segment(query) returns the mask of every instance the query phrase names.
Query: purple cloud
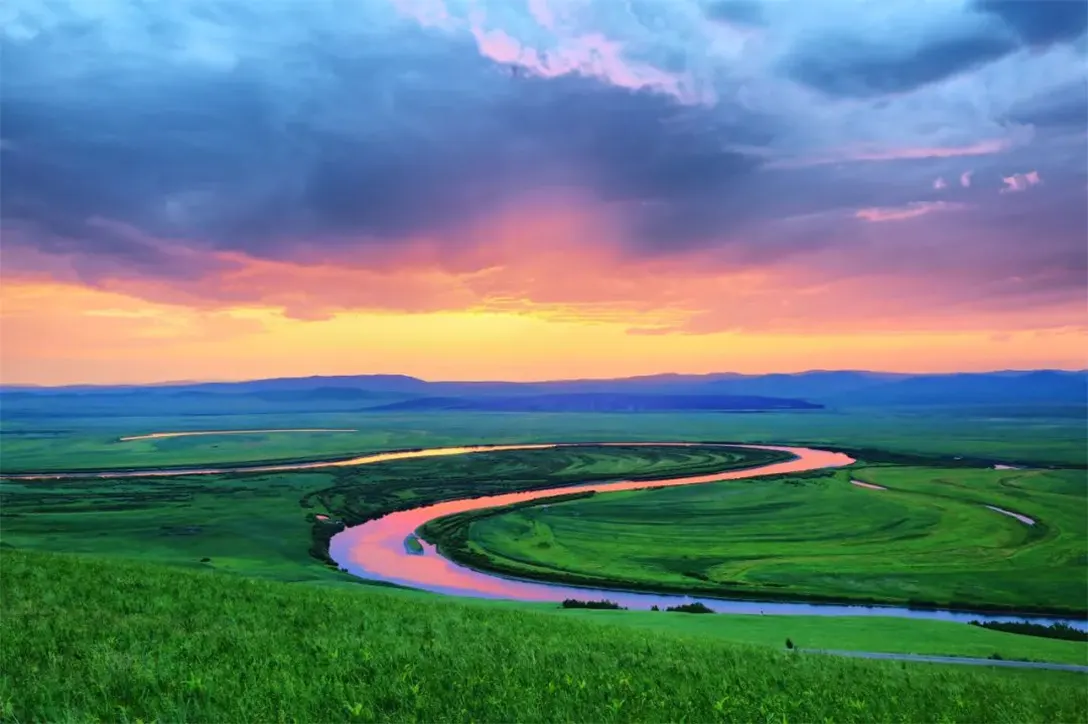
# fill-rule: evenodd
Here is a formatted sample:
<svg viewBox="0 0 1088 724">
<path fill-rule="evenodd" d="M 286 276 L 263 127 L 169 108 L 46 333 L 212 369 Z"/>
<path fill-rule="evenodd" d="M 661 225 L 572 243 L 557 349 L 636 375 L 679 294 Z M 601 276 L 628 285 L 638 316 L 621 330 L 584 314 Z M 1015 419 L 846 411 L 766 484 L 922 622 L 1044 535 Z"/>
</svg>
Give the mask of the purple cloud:
<svg viewBox="0 0 1088 724">
<path fill-rule="evenodd" d="M 233 270 L 231 259 L 334 263 L 363 259 L 374 269 L 424 247 L 446 268 L 480 270 L 478 228 L 527 199 L 574 197 L 614 223 L 618 257 L 664 261 L 696 253 L 712 268 L 788 265 L 800 260 L 853 259 L 851 273 L 909 274 L 913 260 L 943 258 L 984 294 L 995 294 L 1009 268 L 989 261 L 1011 246 L 1007 234 L 1022 220 L 1035 242 L 1017 250 L 1016 265 L 1025 278 L 1050 278 L 1056 258 L 1075 265 L 1083 234 L 1083 209 L 1067 195 L 1086 186 L 1084 33 L 1077 14 L 1040 5 L 1031 13 L 988 3 L 747 2 L 743 1 L 645 3 L 482 0 L 394 0 L 338 4 L 217 2 L 213 14 L 204 0 L 151 4 L 13 0 L 0 24 L 4 45 L 3 191 L 0 208 L 6 243 L 24 250 L 4 266 L 9 274 L 35 254 L 58 259 L 88 278 L 217 279 Z M 929 235 L 971 250 L 935 251 L 917 236 L 890 231 L 925 223 Z M 1000 234 L 975 231 L 1015 207 Z M 571 232 L 563 244 L 596 248 L 600 239 Z M 883 258 L 905 261 L 886 270 Z"/>
</svg>

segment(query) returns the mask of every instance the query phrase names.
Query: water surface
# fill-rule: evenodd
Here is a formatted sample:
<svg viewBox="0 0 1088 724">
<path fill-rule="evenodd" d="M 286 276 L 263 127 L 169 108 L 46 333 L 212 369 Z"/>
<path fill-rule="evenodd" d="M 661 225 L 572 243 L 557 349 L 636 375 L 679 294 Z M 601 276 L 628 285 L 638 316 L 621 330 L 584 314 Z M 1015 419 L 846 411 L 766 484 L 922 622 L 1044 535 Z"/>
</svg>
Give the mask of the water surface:
<svg viewBox="0 0 1088 724">
<path fill-rule="evenodd" d="M 421 540 L 423 554 L 408 554 L 403 541 L 428 521 L 452 514 L 513 504 L 578 491 L 615 491 L 688 485 L 847 466 L 855 461 L 845 454 L 800 447 L 733 445 L 739 447 L 787 452 L 795 456 L 792 460 L 743 470 L 649 481 L 619 481 L 511 493 L 449 501 L 393 513 L 340 532 L 330 540 L 330 556 L 343 568 L 358 577 L 389 582 L 448 595 L 540 602 L 559 602 L 568 598 L 587 600 L 608 599 L 630 609 L 660 608 L 699 601 L 720 613 L 850 616 L 885 616 L 969 622 L 976 619 L 1016 621 L 1026 618 L 943 610 L 918 610 L 901 607 L 730 600 L 698 596 L 663 594 L 572 586 L 517 579 L 471 569 L 440 556 L 433 546 Z M 1059 621 L 1084 628 L 1084 621 L 1032 616 L 1031 620 L 1046 624 Z M 643 443 L 666 446 L 671 443 Z"/>
</svg>

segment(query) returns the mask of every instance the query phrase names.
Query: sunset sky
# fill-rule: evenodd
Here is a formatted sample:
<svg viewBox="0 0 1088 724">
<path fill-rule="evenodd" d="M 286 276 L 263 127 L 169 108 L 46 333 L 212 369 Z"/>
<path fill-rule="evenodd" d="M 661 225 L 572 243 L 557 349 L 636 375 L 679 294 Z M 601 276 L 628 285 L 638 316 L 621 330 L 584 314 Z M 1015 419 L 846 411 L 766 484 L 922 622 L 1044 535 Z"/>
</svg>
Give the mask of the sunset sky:
<svg viewBox="0 0 1088 724">
<path fill-rule="evenodd" d="M 389 372 L 439 379 L 544 379 L 682 372 L 860 369 L 931 371 L 1088 366 L 1088 12 L 1084 3 L 946 0 L 186 0 L 140 4 L 129 0 L 8 0 L 0 14 L 2 40 L 0 382 L 40 384 L 138 382 Z"/>
</svg>

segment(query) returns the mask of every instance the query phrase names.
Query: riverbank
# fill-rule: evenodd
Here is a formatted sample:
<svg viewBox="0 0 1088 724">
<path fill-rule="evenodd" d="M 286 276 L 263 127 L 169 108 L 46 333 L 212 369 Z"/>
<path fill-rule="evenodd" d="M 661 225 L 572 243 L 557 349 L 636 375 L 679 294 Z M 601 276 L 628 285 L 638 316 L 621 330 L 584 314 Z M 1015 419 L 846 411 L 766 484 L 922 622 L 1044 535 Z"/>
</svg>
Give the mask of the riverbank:
<svg viewBox="0 0 1088 724">
<path fill-rule="evenodd" d="M 485 574 L 593 591 L 574 598 L 600 598 L 613 591 L 640 592 L 616 602 L 632 607 L 663 606 L 663 601 L 644 598 L 646 593 L 697 597 L 712 608 L 730 610 L 734 601 L 813 603 L 899 608 L 892 615 L 947 612 L 954 621 L 983 616 L 1052 618 L 1084 629 L 1088 615 L 1082 604 L 1088 576 L 1078 560 L 1084 522 L 1077 519 L 1078 496 L 1061 494 L 1061 485 L 1076 486 L 1077 472 L 1025 471 L 999 485 L 1000 472 L 915 468 L 870 468 L 866 472 L 880 479 L 891 476 L 896 484 L 876 493 L 859 490 L 846 472 L 753 481 L 611 493 L 577 501 L 538 500 L 497 508 L 477 508 L 428 522 L 419 531 L 443 557 Z M 988 496 L 1047 516 L 1026 526 L 1022 517 L 1001 517 L 976 501 Z M 871 615 L 867 610 L 845 615 Z"/>
<path fill-rule="evenodd" d="M 783 526 L 788 540 L 797 542 L 799 553 L 810 549 L 800 531 L 806 530 L 820 540 L 847 520 L 854 521 L 840 535 L 853 541 L 852 549 L 834 545 L 825 553 L 832 561 L 864 542 L 858 524 L 879 534 L 859 556 L 866 560 L 887 558 L 887 567 L 872 569 L 881 582 L 896 574 L 895 559 L 905 549 L 882 533 L 887 524 L 878 515 L 868 523 L 844 517 L 840 511 L 865 492 L 839 481 L 834 486 L 813 474 L 853 462 L 845 455 L 810 448 L 768 448 L 793 453 L 795 461 L 721 475 L 613 485 L 589 485 L 459 501 L 396 513 L 336 535 L 329 552 L 342 567 L 356 575 L 457 595 L 515 598 L 519 600 L 610 599 L 634 609 L 681 604 L 695 597 L 715 610 L 737 613 L 756 612 L 860 616 L 882 615 L 966 621 L 982 616 L 1011 621 L 1026 617 L 1084 627 L 1088 611 L 1054 604 L 1052 596 L 1041 596 L 1049 605 L 996 597 L 973 600 L 931 597 L 924 590 L 910 595 L 867 595 L 860 589 L 843 596 L 828 579 L 808 588 L 711 582 L 704 574 L 686 573 L 674 583 L 617 575 L 617 569 L 655 549 L 661 561 L 680 540 L 691 540 L 695 547 L 684 558 L 714 559 L 707 546 L 719 545 L 725 519 L 730 520 L 724 532 L 737 538 L 726 547 L 756 545 L 749 555 L 756 555 L 766 537 Z M 902 481 L 894 491 L 884 491 L 880 500 L 890 520 L 911 516 L 909 505 L 919 506 L 924 521 L 937 511 L 960 522 L 935 525 L 933 538 L 911 555 L 932 554 L 937 568 L 949 565 L 941 550 L 955 544 L 967 515 L 985 531 L 992 523 L 984 509 L 968 500 L 950 502 L 947 491 L 915 494 Z M 553 547 L 550 536 L 523 533 L 557 517 L 579 528 L 602 518 L 610 527 L 631 514 L 611 509 L 621 500 L 625 511 L 635 499 L 646 502 L 639 510 L 646 520 L 630 530 L 593 529 L 576 539 L 595 542 L 597 549 L 569 560 L 591 568 L 608 552 L 607 576 L 561 569 L 556 565 L 534 565 L 532 561 L 568 547 Z M 695 483 L 758 477 L 765 480 L 789 472 L 788 485 L 758 488 L 743 485 L 727 497 L 706 487 L 680 489 Z M 439 548 L 408 563 L 397 562 L 403 551 L 389 542 L 404 539 L 398 532 L 417 533 Z M 1041 545 L 1067 526 L 1030 530 L 1032 550 L 1050 556 Z M 550 499 L 553 495 L 592 491 L 611 493 L 606 496 L 576 503 Z M 518 513 L 515 522 L 470 541 L 467 533 L 479 524 L 492 527 Z M 695 521 L 714 509 L 706 541 L 695 538 Z M 608 506 L 608 513 L 564 519 L 564 510 L 586 511 Z M 785 525 L 778 508 L 793 507 L 802 517 Z M 809 515 L 809 507 L 826 498 L 821 518 Z M 677 501 L 693 495 L 705 497 L 680 510 Z M 906 545 L 916 547 L 917 530 L 906 528 Z M 488 545 L 511 551 L 502 559 L 489 553 Z M 627 551 L 623 540 L 637 540 L 643 548 Z M 771 512 L 767 521 L 751 516 L 764 508 Z M 952 474 L 969 477 L 979 471 L 963 469 Z M 649 535 L 665 536 L 659 543 L 651 543 Z M 755 525 L 749 545 L 746 525 Z M 783 501 L 765 500 L 767 496 L 788 496 Z M 685 531 L 679 539 L 670 533 L 673 529 Z M 964 563 L 969 569 L 977 563 L 973 559 Z M 617 491 L 642 490 L 617 496 Z M 1006 555 L 996 548 L 997 561 Z M 900 476 L 910 469 L 894 468 Z"/>
</svg>

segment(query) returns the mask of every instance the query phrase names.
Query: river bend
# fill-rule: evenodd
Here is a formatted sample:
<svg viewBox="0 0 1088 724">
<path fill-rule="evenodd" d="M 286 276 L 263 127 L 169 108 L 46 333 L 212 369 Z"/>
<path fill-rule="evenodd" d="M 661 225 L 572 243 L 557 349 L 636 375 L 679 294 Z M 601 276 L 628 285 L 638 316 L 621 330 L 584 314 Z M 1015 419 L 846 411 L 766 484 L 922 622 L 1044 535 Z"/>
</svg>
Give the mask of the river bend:
<svg viewBox="0 0 1088 724">
<path fill-rule="evenodd" d="M 707 483 L 846 466 L 856 461 L 845 454 L 808 448 L 738 444 L 730 446 L 787 452 L 795 458 L 758 467 L 712 474 L 664 479 L 585 484 L 448 501 L 390 514 L 337 533 L 330 541 L 330 557 L 352 575 L 449 595 L 539 602 L 560 601 L 570 598 L 585 600 L 608 599 L 630 609 L 662 608 L 699 601 L 720 613 L 850 616 L 883 616 L 968 622 L 977 619 L 1017 621 L 1027 618 L 944 610 L 925 610 L 891 606 L 844 605 L 719 599 L 707 597 L 588 588 L 518 579 L 472 569 L 440 556 L 433 545 L 421 541 L 422 553 L 408 551 L 404 541 L 427 522 L 448 515 L 502 506 L 579 491 L 609 492 Z M 1085 623 L 1077 620 L 1031 616 L 1030 620 L 1046 624 L 1060 621 L 1083 628 Z M 640 443 L 647 445 L 691 445 L 687 443 Z M 521 446 L 503 446 L 503 449 L 521 449 Z"/>
</svg>

